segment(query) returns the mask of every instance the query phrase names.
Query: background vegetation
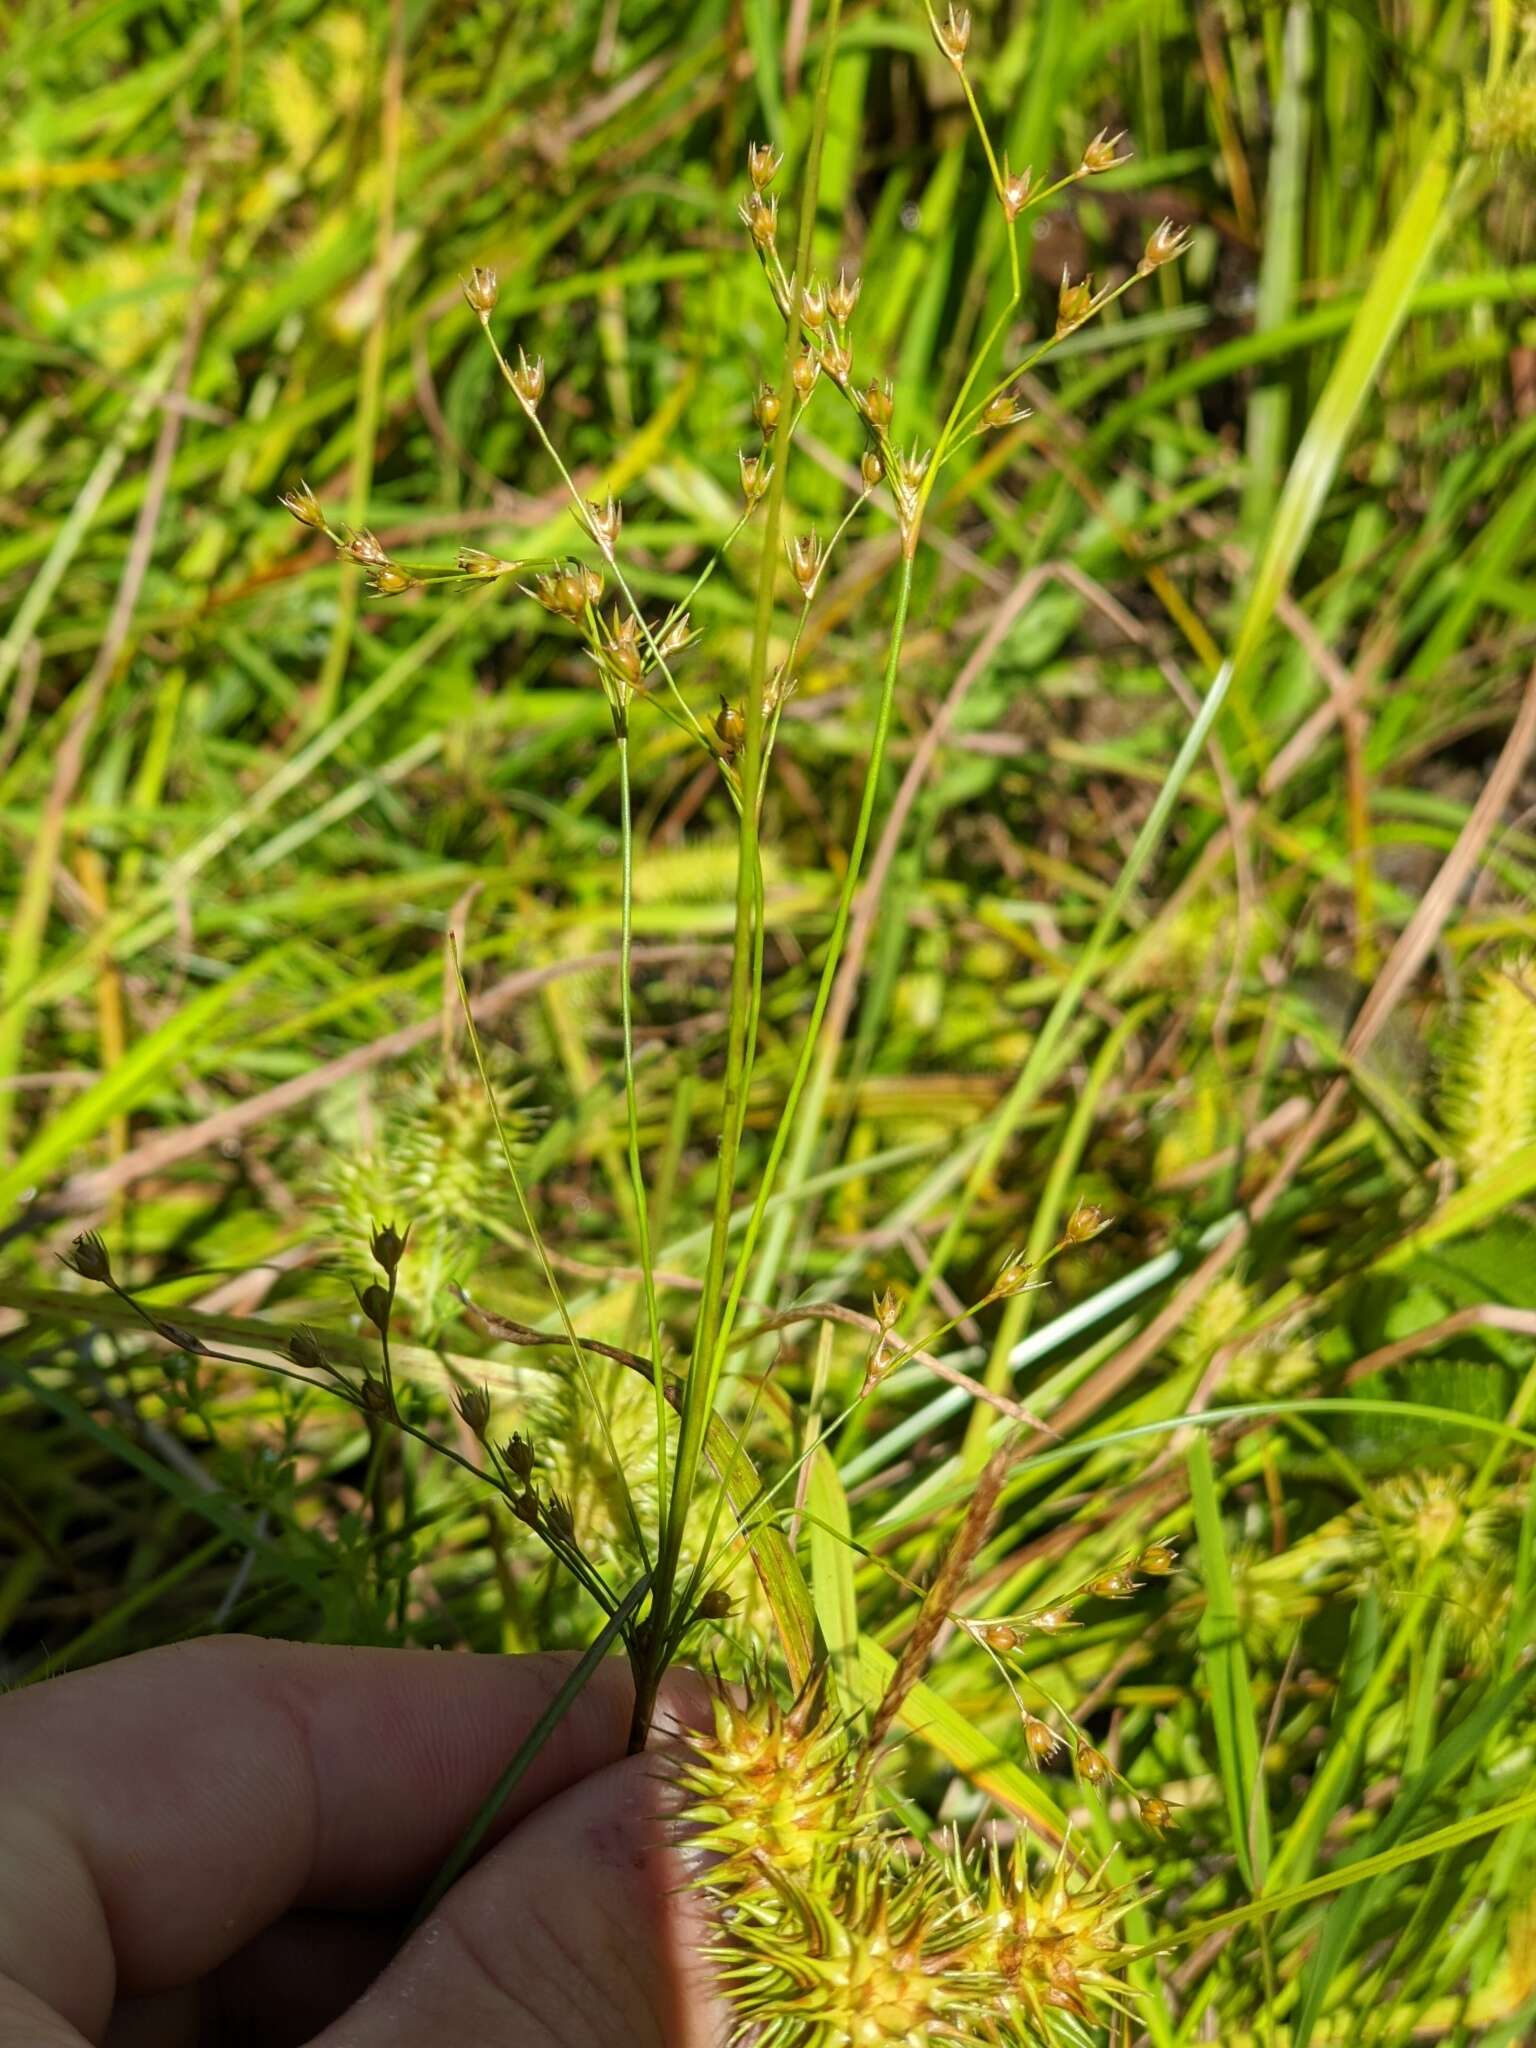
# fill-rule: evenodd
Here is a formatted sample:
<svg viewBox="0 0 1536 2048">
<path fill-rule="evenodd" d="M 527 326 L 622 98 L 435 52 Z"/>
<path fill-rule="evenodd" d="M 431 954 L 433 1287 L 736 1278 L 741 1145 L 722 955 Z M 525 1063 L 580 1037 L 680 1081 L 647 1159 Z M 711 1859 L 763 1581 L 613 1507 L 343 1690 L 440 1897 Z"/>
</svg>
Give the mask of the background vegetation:
<svg viewBox="0 0 1536 2048">
<path fill-rule="evenodd" d="M 1060 271 L 1122 274 L 1163 215 L 1192 230 L 1192 252 L 1059 348 L 1023 422 L 969 449 L 935 493 L 849 997 L 748 1292 L 767 1307 L 831 1305 L 745 1350 L 734 1389 L 765 1467 L 785 1467 L 863 1378 L 873 1293 L 896 1289 L 907 1339 L 986 1295 L 1009 1252 L 1049 1248 L 1080 1201 L 1111 1219 L 1031 1290 L 963 1316 L 937 1352 L 1045 1422 L 977 1568 L 967 1614 L 1040 1609 L 1157 1541 L 1181 1559 L 1132 1603 L 1094 1598 L 1014 1665 L 1113 1759 L 1111 1798 L 1086 1801 L 1063 1755 L 1030 1774 L 1015 1703 L 982 1641 L 941 1637 L 902 1777 L 910 1826 L 1002 1813 L 1090 1831 L 1165 1799 L 1167 1831 L 1122 1824 L 1122 1871 L 1155 1881 L 1130 2041 L 1524 2042 L 1535 2034 L 1531 1432 L 1535 1151 L 1536 348 L 1531 56 L 1508 6 L 1048 0 L 976 16 L 969 74 L 1014 166 L 1069 167 L 1098 129 L 1127 130 L 1136 156 L 1035 226 L 1024 329 L 1049 330 Z M 394 1369 L 427 1389 L 488 1380 L 499 1420 L 539 1436 L 596 1549 L 626 1541 L 606 1461 L 550 1358 L 501 1346 L 463 1302 L 556 1330 L 459 1020 L 444 935 L 457 934 L 524 1177 L 583 1333 L 623 1347 L 643 1324 L 625 1166 L 617 988 L 618 798 L 609 713 L 568 633 L 500 584 L 377 597 L 275 501 L 298 477 L 407 561 L 569 550 L 576 534 L 561 481 L 499 381 L 457 280 L 494 265 L 503 338 L 547 362 L 544 420 L 587 497 L 621 496 L 628 575 L 657 609 L 682 593 L 736 520 L 753 395 L 784 343 L 733 208 L 749 138 L 800 149 L 820 24 L 802 0 L 502 6 L 3 0 L 0 22 L 0 1259 L 0 1616 L 11 1683 L 217 1628 L 492 1649 L 589 1640 L 596 1617 L 451 1464 L 411 1450 L 384 1570 L 364 1500 L 367 1439 L 355 1410 L 171 1346 L 57 1264 L 78 1230 L 102 1230 L 120 1276 L 195 1343 L 275 1356 L 304 1322 L 349 1366 L 377 1353 L 354 1303 L 373 1220 L 409 1220 Z M 816 246 L 862 270 L 857 353 L 925 444 L 1004 289 L 1002 223 L 959 89 L 917 10 L 853 5 L 835 72 Z M 693 1319 L 718 1133 L 735 837 L 719 774 L 672 724 L 637 717 L 636 1005 L 642 1131 L 668 1331 Z M 815 985 L 869 744 L 897 530 L 878 506 L 851 527 L 812 609 L 768 792 L 765 1033 L 743 1151 L 749 1187 Z M 879 1687 L 986 1454 L 996 1411 L 911 1363 L 813 1460 L 797 1540 L 849 1688 Z M 750 526 L 693 604 L 707 637 L 678 673 L 700 717 L 742 691 L 759 545 Z M 790 527 L 840 518 L 862 444 L 831 402 L 798 435 Z M 1127 866 L 1223 657 L 1231 689 L 1162 832 Z M 714 1648 L 729 1660 L 772 1629 L 747 1572 Z M 620 1445 L 649 1443 L 650 1396 L 638 1385 L 609 1416 Z M 1078 976 L 1062 1032 L 1042 1049 L 1041 1020 Z"/>
</svg>

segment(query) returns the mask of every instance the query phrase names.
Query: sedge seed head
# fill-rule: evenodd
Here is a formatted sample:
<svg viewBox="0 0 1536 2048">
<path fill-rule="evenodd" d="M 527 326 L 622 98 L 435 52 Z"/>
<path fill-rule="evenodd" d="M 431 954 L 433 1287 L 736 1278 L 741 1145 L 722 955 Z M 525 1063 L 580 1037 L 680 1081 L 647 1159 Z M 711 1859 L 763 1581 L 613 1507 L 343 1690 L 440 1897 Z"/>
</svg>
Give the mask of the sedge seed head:
<svg viewBox="0 0 1536 2048">
<path fill-rule="evenodd" d="M 317 1371 L 327 1369 L 328 1359 L 314 1331 L 308 1325 L 300 1325 L 288 1338 L 284 1347 L 285 1354 L 292 1363 L 304 1370 Z"/>
<path fill-rule="evenodd" d="M 889 427 L 894 413 L 894 387 L 889 378 L 882 383 L 872 379 L 865 388 L 862 398 L 862 409 L 871 426 L 878 431 Z"/>
<path fill-rule="evenodd" d="M 477 578 L 491 578 L 515 571 L 520 565 L 472 547 L 463 547 L 458 552 L 456 566 L 460 574 Z"/>
<path fill-rule="evenodd" d="M 862 279 L 856 275 L 850 280 L 844 267 L 840 266 L 837 283 L 830 287 L 827 294 L 828 309 L 834 319 L 844 325 L 852 318 L 862 287 Z"/>
<path fill-rule="evenodd" d="M 82 1278 L 105 1284 L 113 1282 L 110 1258 L 103 1239 L 98 1232 L 86 1232 L 75 1238 L 68 1253 L 62 1255 L 62 1263 Z"/>
<path fill-rule="evenodd" d="M 1082 170 L 1089 175 L 1096 175 L 1110 170 L 1130 160 L 1132 153 L 1129 147 L 1122 152 L 1119 146 L 1125 139 L 1122 132 L 1110 137 L 1108 130 L 1100 130 L 1084 150 L 1081 165 Z"/>
<path fill-rule="evenodd" d="M 1138 1589 L 1138 1583 L 1128 1567 L 1117 1567 L 1089 1581 L 1087 1590 L 1094 1596 L 1109 1599 L 1130 1598 Z"/>
<path fill-rule="evenodd" d="M 845 338 L 830 337 L 823 343 L 821 355 L 822 364 L 828 375 L 840 386 L 846 386 L 851 373 L 852 361 L 851 347 Z"/>
<path fill-rule="evenodd" d="M 488 321 L 496 306 L 498 295 L 498 277 L 493 267 L 474 266 L 466 279 L 461 280 L 466 301 L 482 322 Z"/>
<path fill-rule="evenodd" d="M 397 564 L 387 561 L 369 568 L 367 580 L 370 588 L 375 594 L 384 596 L 398 595 L 414 587 L 416 579 Z"/>
<path fill-rule="evenodd" d="M 318 530 L 325 530 L 327 523 L 323 510 L 307 482 L 302 481 L 279 495 L 279 502 L 301 525 Z"/>
<path fill-rule="evenodd" d="M 370 567 L 384 567 L 390 565 L 386 551 L 373 533 L 367 529 L 348 532 L 340 545 L 340 552 L 349 560 Z"/>
<path fill-rule="evenodd" d="M 1062 1746 L 1060 1738 L 1048 1724 L 1034 1717 L 1027 1717 L 1025 1723 L 1025 1741 L 1032 1762 L 1038 1766 L 1050 1761 Z"/>
<path fill-rule="evenodd" d="M 1032 168 L 1027 166 L 1018 174 L 1012 173 L 1005 151 L 1001 182 L 1001 200 L 1007 220 L 1015 220 L 1028 204 L 1032 183 Z"/>
<path fill-rule="evenodd" d="M 543 357 L 537 357 L 530 361 L 520 346 L 518 367 L 511 373 L 511 381 L 516 394 L 528 412 L 535 413 L 547 387 Z"/>
<path fill-rule="evenodd" d="M 587 506 L 587 524 L 596 543 L 608 559 L 612 560 L 622 523 L 623 514 L 622 505 L 609 493 L 602 505 L 590 502 Z"/>
<path fill-rule="evenodd" d="M 1107 1228 L 1111 1219 L 1101 1208 L 1090 1202 L 1080 1202 L 1073 1208 L 1063 1234 L 1065 1243 L 1077 1245 L 1087 1242 Z"/>
<path fill-rule="evenodd" d="M 741 451 L 739 457 L 742 490 L 748 506 L 755 506 L 765 494 L 769 487 L 774 467 L 762 454 L 751 454 Z"/>
<path fill-rule="evenodd" d="M 751 142 L 748 147 L 748 173 L 754 191 L 759 194 L 765 192 L 782 164 L 782 156 L 771 143 Z"/>
<path fill-rule="evenodd" d="M 1058 338 L 1072 331 L 1090 316 L 1093 306 L 1092 279 L 1088 276 L 1075 283 L 1071 280 L 1069 271 L 1064 266 L 1058 297 L 1058 309 L 1055 333 Z"/>
<path fill-rule="evenodd" d="M 766 252 L 772 248 L 776 238 L 778 211 L 777 195 L 763 194 L 755 190 L 744 197 L 738 210 L 740 218 L 748 230 L 754 243 L 760 251 Z"/>
<path fill-rule="evenodd" d="M 941 22 L 935 19 L 932 24 L 935 39 L 941 51 L 958 72 L 963 66 L 971 34 L 971 16 L 968 8 L 956 9 L 951 0 L 945 19 Z"/>
<path fill-rule="evenodd" d="M 484 1439 L 489 1425 L 491 1413 L 491 1400 L 487 1386 L 470 1384 L 456 1388 L 453 1402 L 464 1424 L 476 1438 Z"/>
<path fill-rule="evenodd" d="M 1191 237 L 1188 228 L 1176 228 L 1171 219 L 1164 218 L 1149 237 L 1138 265 L 1138 273 L 1143 276 L 1164 265 L 1180 258 L 1189 249 Z"/>
<path fill-rule="evenodd" d="M 728 763 L 735 759 L 746 739 L 746 723 L 742 711 L 722 695 L 719 709 L 714 720 L 714 729 L 722 756 Z"/>
<path fill-rule="evenodd" d="M 818 535 L 812 531 L 786 542 L 786 550 L 795 579 L 805 597 L 809 600 L 816 587 L 824 560 L 822 545 Z"/>
<path fill-rule="evenodd" d="M 526 1487 L 536 1466 L 536 1453 L 533 1443 L 517 1432 L 501 1446 L 501 1453 L 508 1470 Z"/>
</svg>

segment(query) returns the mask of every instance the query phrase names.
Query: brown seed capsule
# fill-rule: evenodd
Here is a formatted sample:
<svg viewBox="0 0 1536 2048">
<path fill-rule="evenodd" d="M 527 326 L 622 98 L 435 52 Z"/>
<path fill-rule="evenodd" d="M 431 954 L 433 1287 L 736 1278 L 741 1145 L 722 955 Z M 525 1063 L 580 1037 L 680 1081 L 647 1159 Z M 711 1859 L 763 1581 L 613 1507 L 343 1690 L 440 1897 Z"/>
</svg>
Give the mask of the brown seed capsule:
<svg viewBox="0 0 1536 2048">
<path fill-rule="evenodd" d="M 468 576 L 490 578 L 513 571 L 521 565 L 470 547 L 459 549 L 456 564 L 459 573 Z"/>
<path fill-rule="evenodd" d="M 988 400 L 980 415 L 981 425 L 988 430 L 997 430 L 1020 422 L 1032 416 L 1032 409 L 1017 399 L 1012 393 L 1002 392 L 995 395 Z"/>
<path fill-rule="evenodd" d="M 1099 1598 L 1118 1599 L 1131 1597 L 1139 1588 L 1129 1568 L 1118 1567 L 1089 1581 L 1088 1591 Z"/>
<path fill-rule="evenodd" d="M 827 312 L 827 302 L 824 288 L 819 280 L 815 279 L 800 291 L 800 312 L 803 323 L 818 332 L 825 324 Z"/>
<path fill-rule="evenodd" d="M 370 568 L 368 575 L 369 588 L 375 593 L 386 596 L 400 594 L 414 586 L 415 579 L 397 564 L 386 562 Z"/>
<path fill-rule="evenodd" d="M 1017 1647 L 1019 1638 L 1016 1630 L 1006 1623 L 996 1622 L 983 1625 L 980 1630 L 981 1639 L 991 1648 L 1000 1652 L 1012 1651 Z"/>
<path fill-rule="evenodd" d="M 1136 1568 L 1154 1576 L 1167 1576 L 1176 1570 L 1178 1561 L 1177 1554 L 1170 1544 L 1158 1542 L 1147 1547 L 1136 1560 Z"/>
<path fill-rule="evenodd" d="M 723 757 L 728 761 L 733 761 L 746 739 L 746 725 L 742 711 L 722 695 L 719 710 L 714 721 L 714 728 Z"/>
<path fill-rule="evenodd" d="M 324 530 L 327 524 L 324 513 L 307 482 L 301 481 L 298 485 L 280 495 L 279 502 L 299 523 L 314 529 Z"/>
<path fill-rule="evenodd" d="M 513 1511 L 517 1518 L 530 1527 L 537 1527 L 540 1519 L 540 1502 L 536 1491 L 530 1487 L 523 1492 L 513 1503 Z"/>
<path fill-rule="evenodd" d="M 1138 1805 L 1139 1816 L 1144 1824 L 1155 1832 L 1162 1832 L 1172 1824 L 1173 1816 L 1172 1808 L 1163 1798 L 1154 1795 L 1139 1799 Z"/>
<path fill-rule="evenodd" d="M 792 368 L 792 380 L 796 392 L 802 404 L 809 400 L 820 373 L 820 360 L 807 349 L 797 356 Z"/>
<path fill-rule="evenodd" d="M 1064 267 L 1058 297 L 1058 312 L 1055 333 L 1058 338 L 1081 325 L 1089 316 L 1092 310 L 1093 300 L 1091 276 L 1073 284 L 1068 270 Z"/>
<path fill-rule="evenodd" d="M 748 145 L 748 173 L 754 190 L 759 193 L 764 192 L 775 176 L 782 162 L 782 157 L 771 144 L 753 142 Z"/>
<path fill-rule="evenodd" d="M 471 308 L 483 322 L 488 320 L 496 305 L 498 294 L 498 278 L 494 268 L 475 266 L 467 278 L 461 280 L 466 300 Z"/>
<path fill-rule="evenodd" d="M 487 1386 L 466 1385 L 455 1389 L 454 1401 L 457 1411 L 472 1434 L 483 1440 L 490 1421 L 491 1401 Z"/>
<path fill-rule="evenodd" d="M 1077 1770 L 1087 1784 L 1096 1786 L 1106 1782 L 1111 1777 L 1111 1767 L 1106 1757 L 1098 1750 L 1087 1744 L 1079 1744 L 1076 1753 Z"/>
<path fill-rule="evenodd" d="M 542 357 L 537 357 L 531 363 L 520 346 L 518 368 L 511 373 L 511 382 L 518 397 L 530 413 L 536 411 L 546 389 L 546 376 Z"/>
<path fill-rule="evenodd" d="M 851 373 L 852 357 L 851 348 L 846 341 L 830 338 L 824 342 L 821 353 L 821 362 L 828 375 L 841 386 L 845 386 Z"/>
<path fill-rule="evenodd" d="M 749 455 L 743 451 L 739 451 L 739 462 L 743 494 L 749 506 L 755 506 L 767 491 L 773 472 L 774 465 L 766 460 L 762 454 Z"/>
<path fill-rule="evenodd" d="M 602 506 L 590 502 L 587 507 L 587 524 L 598 546 L 611 562 L 622 523 L 622 506 L 609 494 Z"/>
<path fill-rule="evenodd" d="M 1012 173 L 1005 152 L 1001 182 L 1001 198 L 1006 217 L 1012 222 L 1028 203 L 1031 189 L 1032 171 L 1029 166 L 1017 174 Z"/>
<path fill-rule="evenodd" d="M 883 479 L 883 465 L 878 452 L 873 449 L 866 449 L 861 457 L 860 468 L 861 477 L 866 491 L 873 491 Z"/>
<path fill-rule="evenodd" d="M 970 39 L 971 20 L 969 8 L 956 9 L 951 1 L 944 22 L 933 21 L 933 33 L 940 49 L 957 71 L 962 68 Z"/>
<path fill-rule="evenodd" d="M 1037 1764 L 1048 1762 L 1056 1753 L 1061 1746 L 1060 1738 L 1045 1722 L 1031 1717 L 1025 1720 L 1025 1739 L 1032 1760 Z"/>
<path fill-rule="evenodd" d="M 97 1232 L 87 1232 L 75 1237 L 69 1252 L 63 1256 L 63 1263 L 81 1277 L 101 1283 L 110 1283 L 112 1279 L 110 1260 L 103 1240 Z"/>
<path fill-rule="evenodd" d="M 1118 146 L 1124 139 L 1123 134 L 1109 135 L 1107 130 L 1101 130 L 1085 148 L 1081 162 L 1082 170 L 1091 175 L 1107 171 L 1130 160 L 1131 151 L 1120 152 Z"/>
<path fill-rule="evenodd" d="M 1032 1630 L 1048 1634 L 1061 1633 L 1078 1625 L 1070 1608 L 1062 1604 L 1028 1615 L 1028 1625 Z"/>
<path fill-rule="evenodd" d="M 1028 1290 L 1030 1286 L 1034 1265 L 1021 1252 L 1010 1255 L 1000 1270 L 990 1292 L 992 1299 L 1005 1299 Z"/>
<path fill-rule="evenodd" d="M 388 556 L 382 545 L 368 529 L 348 533 L 340 545 L 340 552 L 350 560 L 368 566 L 382 567 L 388 565 Z"/>
<path fill-rule="evenodd" d="M 588 586 L 579 564 L 569 564 L 564 570 L 538 577 L 531 594 L 542 607 L 553 615 L 573 620 L 583 617 L 588 601 Z"/>
<path fill-rule="evenodd" d="M 1074 1208 L 1065 1227 L 1064 1236 L 1066 1242 L 1076 1244 L 1086 1242 L 1104 1230 L 1110 1220 L 1104 1211 L 1093 1203 L 1080 1202 Z"/>
<path fill-rule="evenodd" d="M 699 1619 L 719 1621 L 727 1619 L 733 1611 L 734 1603 L 729 1593 L 723 1588 L 714 1588 L 704 1594 L 700 1600 L 696 1612 Z"/>
<path fill-rule="evenodd" d="M 776 237 L 778 204 L 776 196 L 753 191 L 747 194 L 738 209 L 739 215 L 757 247 L 764 252 L 773 247 Z"/>
<path fill-rule="evenodd" d="M 865 388 L 862 400 L 862 406 L 866 419 L 878 430 L 888 427 L 893 417 L 894 409 L 894 388 L 889 378 L 882 384 L 873 378 Z"/>
<path fill-rule="evenodd" d="M 861 291 L 862 281 L 857 275 L 851 280 L 847 277 L 846 269 L 840 266 L 838 280 L 828 291 L 827 298 L 828 309 L 834 319 L 844 325 L 851 319 Z"/>
<path fill-rule="evenodd" d="M 781 403 L 775 388 L 764 382 L 759 388 L 753 406 L 753 413 L 759 427 L 766 438 L 771 434 L 780 416 Z"/>
<path fill-rule="evenodd" d="M 1176 228 L 1171 220 L 1165 218 L 1154 230 L 1147 242 L 1138 266 L 1138 273 L 1143 276 L 1160 267 L 1181 257 L 1190 247 L 1190 231 L 1186 228 Z"/>
<path fill-rule="evenodd" d="M 822 546 L 818 536 L 813 531 L 786 542 L 786 549 L 795 578 L 804 595 L 809 598 L 815 590 L 823 560 Z"/>
</svg>

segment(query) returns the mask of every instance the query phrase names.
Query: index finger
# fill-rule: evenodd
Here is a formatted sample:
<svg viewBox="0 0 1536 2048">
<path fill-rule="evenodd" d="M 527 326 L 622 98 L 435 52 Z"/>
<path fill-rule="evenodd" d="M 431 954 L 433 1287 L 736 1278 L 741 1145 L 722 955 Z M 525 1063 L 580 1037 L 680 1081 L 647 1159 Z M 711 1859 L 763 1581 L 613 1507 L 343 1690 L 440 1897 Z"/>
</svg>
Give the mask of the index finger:
<svg viewBox="0 0 1536 2048">
<path fill-rule="evenodd" d="M 223 1637 L 152 1652 L 18 1693 L 0 1704 L 0 1779 L 7 1787 L 7 1824 L 0 1852 L 0 1970 L 91 2036 L 104 2025 L 116 1995 L 161 1989 L 203 1975 L 295 1903 L 370 1909 L 413 1901 L 569 1672 L 566 1656 L 507 1658 L 311 1646 Z M 490 1840 L 547 1798 L 623 1753 L 633 1694 L 627 1666 L 613 1659 L 599 1667 L 508 1800 Z"/>
</svg>

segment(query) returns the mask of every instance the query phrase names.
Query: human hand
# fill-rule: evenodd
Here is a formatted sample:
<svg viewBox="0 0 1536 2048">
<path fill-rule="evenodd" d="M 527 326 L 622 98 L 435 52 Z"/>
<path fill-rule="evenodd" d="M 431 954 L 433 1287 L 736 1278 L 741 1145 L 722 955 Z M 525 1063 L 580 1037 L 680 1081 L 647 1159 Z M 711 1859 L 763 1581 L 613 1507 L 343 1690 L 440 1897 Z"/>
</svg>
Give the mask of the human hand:
<svg viewBox="0 0 1536 2048">
<path fill-rule="evenodd" d="M 403 1926 L 437 1869 L 571 1668 L 562 1656 L 503 1658 L 306 1646 L 231 1636 L 152 1652 L 25 1689 L 0 1702 L 0 2048 L 294 2048 L 714 2048 L 724 2036 L 696 1954 L 700 1927 L 669 1844 L 655 1759 L 622 1757 L 633 1692 L 619 1660 L 600 1666 L 506 1803 L 483 1855 L 402 1948 Z"/>
</svg>

